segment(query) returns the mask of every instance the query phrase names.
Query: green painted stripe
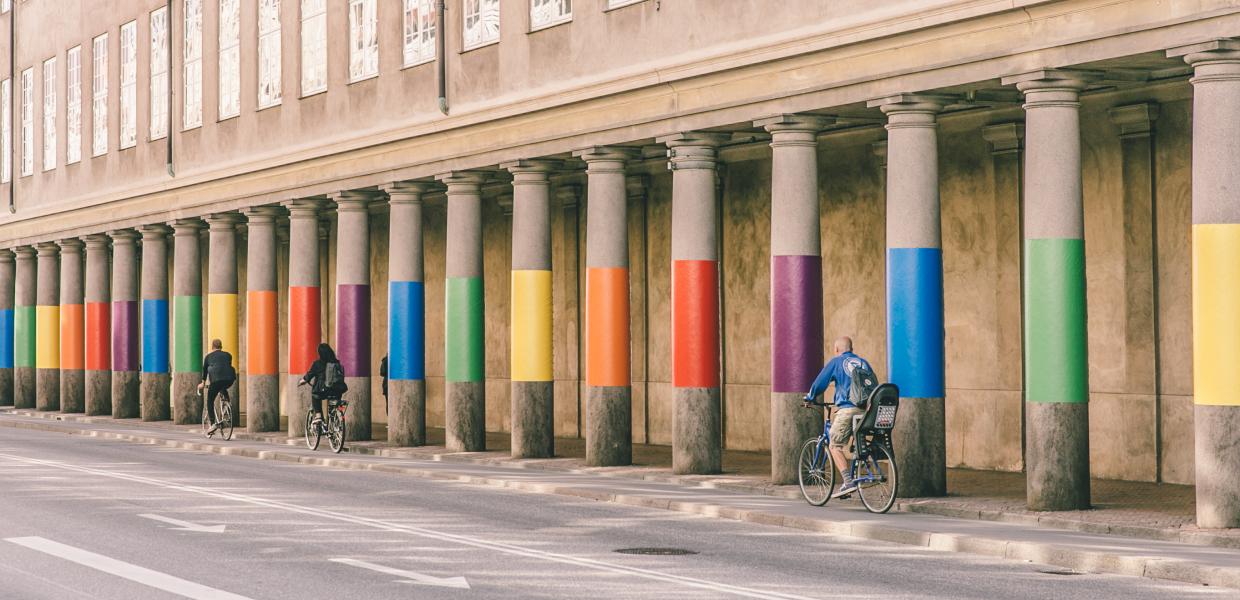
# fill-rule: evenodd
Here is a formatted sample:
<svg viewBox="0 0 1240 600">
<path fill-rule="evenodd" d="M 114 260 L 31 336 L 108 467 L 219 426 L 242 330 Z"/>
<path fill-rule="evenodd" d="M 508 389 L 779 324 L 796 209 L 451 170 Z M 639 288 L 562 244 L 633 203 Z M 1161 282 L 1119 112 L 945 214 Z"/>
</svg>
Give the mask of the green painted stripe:
<svg viewBox="0 0 1240 600">
<path fill-rule="evenodd" d="M 484 380 L 483 286 L 481 278 L 472 277 L 468 278 L 448 278 L 446 282 L 446 321 L 445 326 L 446 380 L 454 382 L 476 382 Z"/>
<path fill-rule="evenodd" d="M 177 296 L 173 298 L 174 342 L 172 367 L 174 372 L 189 373 L 200 371 L 203 356 L 202 329 L 202 296 Z"/>
<path fill-rule="evenodd" d="M 1083 403 L 1088 401 L 1088 371 L 1084 242 L 1080 239 L 1032 239 L 1025 242 L 1026 259 L 1025 274 L 1025 362 L 1027 385 L 1027 400 L 1031 402 L 1054 402 Z"/>
<path fill-rule="evenodd" d="M 35 367 L 36 361 L 36 311 L 34 306 L 16 306 L 14 314 L 14 334 L 15 338 L 14 357 L 14 367 Z"/>
</svg>

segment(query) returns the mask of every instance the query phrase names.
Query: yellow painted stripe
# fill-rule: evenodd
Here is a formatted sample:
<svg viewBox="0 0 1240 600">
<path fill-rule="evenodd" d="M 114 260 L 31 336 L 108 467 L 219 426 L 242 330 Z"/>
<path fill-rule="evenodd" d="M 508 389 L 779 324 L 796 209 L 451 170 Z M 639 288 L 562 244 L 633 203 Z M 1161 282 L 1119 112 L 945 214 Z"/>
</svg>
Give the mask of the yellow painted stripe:
<svg viewBox="0 0 1240 600">
<path fill-rule="evenodd" d="M 1199 224 L 1193 226 L 1193 321 L 1194 395 L 1196 404 L 1240 406 L 1240 298 L 1240 224 Z"/>
<path fill-rule="evenodd" d="M 222 341 L 223 349 L 233 355 L 235 361 L 238 354 L 238 328 L 237 307 L 238 303 L 237 294 L 223 294 L 217 293 L 208 295 L 208 335 L 205 342 L 209 348 L 212 340 L 218 339 Z"/>
<path fill-rule="evenodd" d="M 546 270 L 518 270 L 512 272 L 511 378 L 515 381 L 552 381 L 552 283 L 551 272 Z"/>
<path fill-rule="evenodd" d="M 58 369 L 60 365 L 60 306 L 49 306 L 41 305 L 36 307 L 36 367 L 42 369 Z"/>
</svg>

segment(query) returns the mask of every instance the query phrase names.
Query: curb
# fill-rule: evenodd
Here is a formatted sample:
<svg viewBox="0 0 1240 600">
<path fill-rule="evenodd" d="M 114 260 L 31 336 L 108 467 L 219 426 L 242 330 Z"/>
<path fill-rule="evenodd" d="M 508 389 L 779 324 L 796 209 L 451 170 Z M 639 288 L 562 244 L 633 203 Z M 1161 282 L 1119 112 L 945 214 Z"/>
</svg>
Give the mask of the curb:
<svg viewBox="0 0 1240 600">
<path fill-rule="evenodd" d="M 619 494 L 570 486 L 517 481 L 496 477 L 446 473 L 393 464 L 371 463 L 347 458 L 304 456 L 276 450 L 264 450 L 98 430 L 83 430 L 56 426 L 52 423 L 0 420 L 2 427 L 59 433 L 249 458 L 327 467 L 398 474 L 426 479 L 490 486 L 534 493 L 548 494 L 760 524 L 853 538 L 893 543 L 949 552 L 964 553 L 1057 566 L 1078 571 L 1141 577 L 1240 589 L 1240 568 L 1209 566 L 1183 560 L 1124 555 L 1110 552 L 1081 550 L 1060 544 L 1013 541 L 967 535 L 927 532 L 868 522 L 837 521 L 780 514 L 758 510 L 739 509 L 710 503 L 683 501 L 633 494 Z M 496 461 L 460 461 L 495 465 Z"/>
</svg>

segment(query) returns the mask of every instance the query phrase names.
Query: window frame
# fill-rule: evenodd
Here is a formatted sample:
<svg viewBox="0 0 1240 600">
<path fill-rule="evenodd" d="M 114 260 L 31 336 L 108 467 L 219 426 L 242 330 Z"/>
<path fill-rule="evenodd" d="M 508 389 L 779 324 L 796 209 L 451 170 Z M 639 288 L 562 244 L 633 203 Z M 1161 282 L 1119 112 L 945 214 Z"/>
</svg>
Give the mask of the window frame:
<svg viewBox="0 0 1240 600">
<path fill-rule="evenodd" d="M 3 110 L 0 114 L 0 183 L 9 183 L 12 179 L 12 116 L 11 108 L 12 104 L 12 78 L 4 78 L 0 83 L 0 102 L 3 106 Z"/>
<path fill-rule="evenodd" d="M 573 15 L 572 0 L 529 0 L 529 11 L 530 27 L 529 32 L 531 33 L 569 23 L 573 20 Z M 568 6 L 568 11 L 541 23 L 535 23 L 535 4 L 541 2 L 546 6 L 556 2 L 561 8 L 566 5 Z"/>
<path fill-rule="evenodd" d="M 282 104 L 282 78 L 283 74 L 282 63 L 282 25 L 281 20 L 282 4 L 281 0 L 258 0 L 256 8 L 257 12 L 257 79 L 256 102 L 258 111 Z M 274 10 L 274 21 L 264 18 L 264 4 Z M 265 61 L 266 52 L 274 52 L 274 61 Z M 269 22 L 274 22 L 274 27 L 264 31 L 264 26 Z"/>
<path fill-rule="evenodd" d="M 326 92 L 329 85 L 329 74 L 327 66 L 328 34 L 327 21 L 327 0 L 299 0 L 300 20 L 300 59 L 301 63 L 300 84 L 300 97 L 304 98 Z M 321 8 L 307 16 L 306 9 L 309 3 L 313 3 Z M 308 74 L 313 68 L 313 75 L 321 75 L 321 80 L 309 81 Z M 310 24 L 317 28 L 314 32 L 307 32 Z M 307 85 L 308 81 L 315 85 Z M 318 34 L 313 36 L 307 33 Z"/>
<path fill-rule="evenodd" d="M 66 56 L 66 165 L 79 163 L 82 158 L 81 120 L 82 116 L 82 93 L 81 44 L 68 50 Z"/>
<path fill-rule="evenodd" d="M 162 6 L 149 13 L 150 48 L 148 114 L 149 116 L 148 141 L 166 138 L 169 133 L 170 87 L 170 45 L 169 16 L 167 6 Z M 162 23 L 162 42 L 157 46 L 157 23 Z"/>
<path fill-rule="evenodd" d="M 644 0 L 608 0 L 604 8 L 604 12 L 621 8 L 637 4 L 646 1 Z"/>
<path fill-rule="evenodd" d="M 241 95 L 240 32 L 241 4 L 240 0 L 217 0 L 218 27 L 217 122 L 222 122 L 240 116 L 242 108 Z M 225 26 L 225 10 L 226 4 L 235 18 L 235 28 L 230 31 Z M 231 66 L 231 72 L 227 78 L 224 74 Z"/>
<path fill-rule="evenodd" d="M 347 9 L 348 14 L 349 82 L 351 84 L 378 77 L 379 72 L 379 45 L 377 0 L 348 0 Z"/>
<path fill-rule="evenodd" d="M 484 2 L 489 4 L 492 0 L 463 0 L 461 29 L 462 33 L 462 53 L 498 43 L 502 35 L 502 14 L 501 7 L 502 3 L 498 0 L 493 0 L 496 9 L 496 29 L 493 40 L 480 33 L 477 40 L 471 43 L 469 39 L 469 28 L 468 24 L 471 16 L 470 6 L 476 1 L 476 11 L 471 15 L 478 20 L 478 26 L 481 31 L 484 26 L 482 19 Z"/>
<path fill-rule="evenodd" d="M 437 57 L 437 4 L 435 0 L 403 0 L 402 13 L 402 69 L 413 67 L 435 61 Z"/>
<path fill-rule="evenodd" d="M 182 66 L 182 132 L 203 127 L 203 4 L 205 0 L 184 0 L 182 4 L 183 11 Z"/>
<path fill-rule="evenodd" d="M 119 101 L 120 107 L 118 139 L 118 150 L 124 150 L 135 147 L 137 143 L 136 129 L 137 125 L 137 99 L 136 95 L 137 57 L 137 21 L 133 20 L 122 25 L 120 29 L 120 96 Z M 130 40 L 127 47 L 126 38 Z M 128 29 L 129 35 L 125 34 Z"/>
<path fill-rule="evenodd" d="M 57 157 L 58 134 L 56 121 L 58 105 L 57 87 L 58 83 L 58 57 L 53 56 L 43 61 L 42 100 L 43 165 L 42 169 L 45 173 L 53 170 L 58 166 Z"/>
<path fill-rule="evenodd" d="M 21 177 L 26 177 L 34 175 L 34 132 L 33 99 L 34 72 L 31 66 L 21 72 L 21 97 L 20 101 L 21 111 L 21 141 L 20 145 Z"/>
<path fill-rule="evenodd" d="M 108 66 L 109 62 L 108 53 L 108 33 L 106 32 L 92 39 L 92 115 L 91 148 L 91 156 L 96 157 L 106 155 L 109 149 L 108 136 Z M 98 52 L 102 47 L 102 53 Z"/>
</svg>

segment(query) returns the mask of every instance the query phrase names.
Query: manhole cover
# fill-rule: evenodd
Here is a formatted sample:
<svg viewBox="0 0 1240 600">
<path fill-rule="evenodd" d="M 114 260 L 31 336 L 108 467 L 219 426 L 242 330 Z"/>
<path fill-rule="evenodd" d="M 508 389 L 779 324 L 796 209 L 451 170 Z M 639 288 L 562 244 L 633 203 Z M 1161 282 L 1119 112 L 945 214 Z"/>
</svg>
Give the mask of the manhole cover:
<svg viewBox="0 0 1240 600">
<path fill-rule="evenodd" d="M 1081 575 L 1082 573 L 1071 570 L 1060 569 L 1058 570 L 1039 570 L 1038 572 L 1043 574 L 1065 576 L 1070 576 Z"/>
<path fill-rule="evenodd" d="M 652 547 L 642 547 L 638 548 L 628 548 L 615 550 L 616 553 L 642 555 L 656 555 L 665 556 L 688 555 L 693 555 L 698 554 L 698 552 L 686 549 L 676 548 Z"/>
</svg>

